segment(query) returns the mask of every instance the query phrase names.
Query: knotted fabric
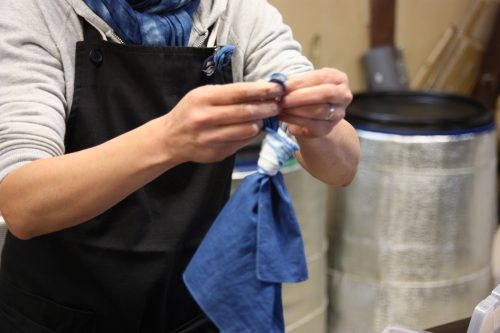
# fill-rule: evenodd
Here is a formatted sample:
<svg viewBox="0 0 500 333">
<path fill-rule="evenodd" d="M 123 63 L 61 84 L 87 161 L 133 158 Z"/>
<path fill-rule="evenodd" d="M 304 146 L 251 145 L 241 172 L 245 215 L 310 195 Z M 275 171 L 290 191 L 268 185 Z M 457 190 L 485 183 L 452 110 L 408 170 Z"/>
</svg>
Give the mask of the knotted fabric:
<svg viewBox="0 0 500 333">
<path fill-rule="evenodd" d="M 307 269 L 301 232 L 279 167 L 299 148 L 285 133 L 278 128 L 278 120 L 273 118 L 265 121 L 264 128 L 266 135 L 262 145 L 257 172 L 245 178 L 222 210 L 196 252 L 183 275 L 184 282 L 195 300 L 222 333 L 284 332 L 284 325 L 281 288 L 283 283 L 299 282 L 307 279 Z"/>
<path fill-rule="evenodd" d="M 134 1 L 120 0 L 84 0 L 87 5 L 110 26 L 117 35 L 126 43 L 142 45 L 156 45 L 185 46 L 189 43 L 189 38 L 192 27 L 192 16 L 199 4 L 201 0 L 152 0 Z"/>
<path fill-rule="evenodd" d="M 215 53 L 206 59 L 202 67 L 202 72 L 204 72 L 207 76 L 211 76 L 216 70 L 221 71 L 227 66 L 231 65 L 231 59 L 235 49 L 235 45 L 230 44 L 222 46 L 216 48 Z"/>
</svg>

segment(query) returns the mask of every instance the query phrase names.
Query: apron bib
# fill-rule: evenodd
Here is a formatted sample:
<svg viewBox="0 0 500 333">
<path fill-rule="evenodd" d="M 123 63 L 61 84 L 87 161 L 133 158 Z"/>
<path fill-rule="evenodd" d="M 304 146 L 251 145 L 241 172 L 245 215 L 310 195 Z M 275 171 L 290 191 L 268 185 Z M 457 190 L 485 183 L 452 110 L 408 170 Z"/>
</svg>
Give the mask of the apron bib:
<svg viewBox="0 0 500 333">
<path fill-rule="evenodd" d="M 0 331 L 22 333 L 113 333 L 218 332 L 199 309 L 183 284 L 181 275 L 197 247 L 228 198 L 234 158 L 230 157 L 221 162 L 209 164 L 186 163 L 173 168 L 92 220 L 71 228 L 22 242 L 8 233 L 2 255 L 0 275 Z M 199 86 L 232 82 L 231 65 L 208 76 L 203 71 L 204 61 L 214 53 L 215 48 L 169 47 L 156 47 L 116 44 L 104 41 L 96 30 L 84 21 L 84 41 L 77 43 L 75 89 L 73 106 L 68 120 L 65 141 L 67 154 L 100 144 L 164 114 L 173 108 L 186 93 Z"/>
</svg>

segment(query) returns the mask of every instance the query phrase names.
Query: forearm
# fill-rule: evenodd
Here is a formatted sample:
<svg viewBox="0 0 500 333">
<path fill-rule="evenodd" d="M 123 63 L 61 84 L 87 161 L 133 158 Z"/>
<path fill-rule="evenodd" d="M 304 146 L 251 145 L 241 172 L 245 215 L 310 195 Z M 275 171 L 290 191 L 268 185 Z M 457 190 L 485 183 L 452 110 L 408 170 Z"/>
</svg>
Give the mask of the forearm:
<svg viewBox="0 0 500 333">
<path fill-rule="evenodd" d="M 10 231 L 16 236 L 24 239 L 60 230 L 77 225 L 102 213 L 131 193 L 156 177 L 170 167 L 168 153 L 163 151 L 155 134 L 162 132 L 155 130 L 158 120 L 154 120 L 136 129 L 98 146 L 66 155 L 34 161 L 10 173 L 0 185 L 0 207 Z"/>
<path fill-rule="evenodd" d="M 346 186 L 351 183 L 356 173 L 360 153 L 359 140 L 355 131 L 351 125 L 343 119 L 328 135 L 317 138 L 297 138 L 301 150 L 296 155 L 297 159 L 305 169 L 315 177 L 332 186 Z"/>
</svg>

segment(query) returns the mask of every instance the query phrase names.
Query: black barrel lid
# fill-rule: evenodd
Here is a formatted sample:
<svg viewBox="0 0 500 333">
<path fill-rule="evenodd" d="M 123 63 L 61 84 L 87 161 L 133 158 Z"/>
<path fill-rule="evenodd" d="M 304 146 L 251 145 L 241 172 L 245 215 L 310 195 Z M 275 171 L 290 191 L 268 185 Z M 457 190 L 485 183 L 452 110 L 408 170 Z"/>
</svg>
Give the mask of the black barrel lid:
<svg viewBox="0 0 500 333">
<path fill-rule="evenodd" d="M 494 124 L 493 114 L 479 102 L 471 98 L 465 96 L 443 93 L 423 91 L 409 91 L 401 92 L 371 92 L 355 94 L 353 101 L 347 109 L 346 119 L 356 128 L 365 130 L 406 135 L 425 134 L 457 134 L 492 130 Z"/>
</svg>

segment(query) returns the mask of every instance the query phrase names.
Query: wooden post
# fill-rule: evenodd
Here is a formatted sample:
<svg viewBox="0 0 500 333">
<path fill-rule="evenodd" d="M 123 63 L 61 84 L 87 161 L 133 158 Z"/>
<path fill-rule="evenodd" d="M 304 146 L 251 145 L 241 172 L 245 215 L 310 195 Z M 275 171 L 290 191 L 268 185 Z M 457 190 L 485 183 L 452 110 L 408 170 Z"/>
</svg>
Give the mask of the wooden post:
<svg viewBox="0 0 500 333">
<path fill-rule="evenodd" d="M 396 0 L 370 0 L 370 45 L 372 48 L 386 45 L 394 45 L 395 35 L 395 14 Z"/>
</svg>

